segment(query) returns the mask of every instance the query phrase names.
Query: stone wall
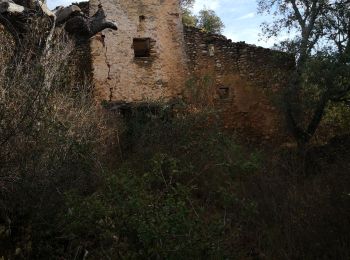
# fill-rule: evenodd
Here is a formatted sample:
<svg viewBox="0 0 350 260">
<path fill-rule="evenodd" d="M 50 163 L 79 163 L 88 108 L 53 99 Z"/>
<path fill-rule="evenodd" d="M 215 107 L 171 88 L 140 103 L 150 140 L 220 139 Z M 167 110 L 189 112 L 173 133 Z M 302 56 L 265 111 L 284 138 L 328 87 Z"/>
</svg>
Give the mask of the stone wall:
<svg viewBox="0 0 350 260">
<path fill-rule="evenodd" d="M 132 102 L 166 100 L 181 95 L 186 73 L 185 53 L 183 43 L 183 29 L 178 0 L 137 0 L 133 1 L 121 0 L 90 0 L 90 16 L 96 11 L 97 5 L 101 3 L 109 19 L 116 20 L 118 24 L 118 31 L 106 30 L 102 33 L 94 37 L 91 43 L 93 68 L 93 76 L 95 88 L 95 95 L 98 100 Z M 134 57 L 133 40 L 136 38 L 150 39 L 151 48 L 149 57 Z"/>
<path fill-rule="evenodd" d="M 285 54 L 260 47 L 246 44 L 242 42 L 234 43 L 223 36 L 203 32 L 196 28 L 185 27 L 184 35 L 187 57 L 187 62 L 191 77 L 187 85 L 187 96 L 200 93 L 202 98 L 207 98 L 206 102 L 213 105 L 219 112 L 223 127 L 243 133 L 253 139 L 270 139 L 278 133 L 285 133 L 282 124 L 283 120 L 274 100 L 280 94 L 289 71 L 293 66 L 293 59 Z M 195 92 L 188 90 L 190 88 L 196 88 Z M 207 93 L 206 97 L 202 93 Z"/>
</svg>

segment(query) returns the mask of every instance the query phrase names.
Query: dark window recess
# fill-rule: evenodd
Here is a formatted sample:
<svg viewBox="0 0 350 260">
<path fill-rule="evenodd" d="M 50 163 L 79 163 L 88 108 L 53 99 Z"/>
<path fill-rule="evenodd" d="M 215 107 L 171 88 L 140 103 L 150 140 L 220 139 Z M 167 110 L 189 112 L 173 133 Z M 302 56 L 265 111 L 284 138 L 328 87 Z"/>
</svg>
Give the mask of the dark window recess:
<svg viewBox="0 0 350 260">
<path fill-rule="evenodd" d="M 138 39 L 134 39 L 133 42 L 134 53 L 136 58 L 146 57 L 150 57 L 150 39 L 148 38 L 136 38 Z"/>
<path fill-rule="evenodd" d="M 230 89 L 227 87 L 219 87 L 218 90 L 218 94 L 220 99 L 228 99 L 230 96 Z"/>
<path fill-rule="evenodd" d="M 142 16 L 139 16 L 139 22 L 143 22 L 146 18 L 144 15 L 140 15 Z"/>
</svg>

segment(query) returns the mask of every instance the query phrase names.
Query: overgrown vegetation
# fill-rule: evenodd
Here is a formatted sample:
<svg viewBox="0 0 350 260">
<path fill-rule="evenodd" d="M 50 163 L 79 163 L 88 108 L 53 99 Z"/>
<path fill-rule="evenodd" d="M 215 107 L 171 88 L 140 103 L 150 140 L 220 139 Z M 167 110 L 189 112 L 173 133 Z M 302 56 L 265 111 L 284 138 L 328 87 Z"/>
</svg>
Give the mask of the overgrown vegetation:
<svg viewBox="0 0 350 260">
<path fill-rule="evenodd" d="M 40 46 L 35 44 L 42 35 L 37 30 L 41 26 L 35 26 L 32 30 L 32 37 L 28 37 L 25 45 L 29 48 L 18 53 L 7 66 L 0 69 L 3 73 L 0 79 L 0 140 L 1 144 L 0 157 L 0 236 L 2 241 L 0 248 L 1 255 L 9 257 L 15 253 L 29 258 L 31 250 L 41 245 L 31 245 L 33 241 L 40 241 L 48 230 L 51 220 L 62 208 L 63 204 L 62 195 L 65 191 L 78 186 L 87 191 L 91 189 L 98 178 L 96 170 L 100 168 L 98 158 L 103 155 L 103 143 L 111 135 L 107 129 L 105 117 L 93 103 L 91 97 L 91 92 L 88 86 L 62 86 L 63 82 L 67 84 L 66 62 L 74 44 L 63 34 L 56 35 L 51 45 L 50 51 L 43 57 Z M 99 143 L 99 148 L 94 144 Z"/>
<path fill-rule="evenodd" d="M 245 144 L 231 133 L 221 131 L 215 109 L 205 109 L 205 104 L 200 103 L 201 95 L 205 97 L 212 82 L 210 76 L 187 82 L 193 105 L 178 104 L 170 109 L 166 104 L 158 104 L 158 109 L 134 108 L 127 118 L 121 119 L 119 114 L 102 110 L 93 102 L 90 86 L 71 85 L 67 78 L 67 60 L 74 45 L 63 33 L 55 35 L 49 51 L 44 55 L 35 43 L 10 64 L 3 68 L 0 80 L 0 206 L 0 258 L 11 259 L 194 259 L 202 258 L 225 259 L 350 259 L 350 174 L 350 139 L 343 136 L 334 139 L 324 146 L 314 147 L 302 158 L 291 148 L 270 149 Z M 342 130 L 341 134 L 348 134 L 348 107 L 329 107 L 324 123 Z M 202 84 L 204 92 L 198 93 L 191 84 Z M 33 37 L 42 37 L 32 29 Z"/>
<path fill-rule="evenodd" d="M 207 118 L 212 116 L 212 112 L 195 114 L 179 113 L 170 118 L 166 109 L 157 114 L 135 110 L 120 136 L 121 144 L 110 151 L 115 163 L 110 167 L 97 167 L 93 146 L 83 142 L 76 148 L 72 147 L 68 156 L 53 161 L 61 167 L 46 168 L 51 174 L 23 177 L 11 185 L 15 188 L 5 202 L 9 224 L 2 223 L 1 244 L 6 256 L 15 255 L 39 259 L 54 258 L 81 259 L 118 258 L 184 258 L 253 259 L 257 258 L 298 259 L 328 258 L 347 259 L 349 255 L 349 197 L 348 154 L 339 159 L 347 163 L 339 166 L 337 161 L 325 163 L 317 150 L 310 153 L 308 176 L 301 175 L 299 158 L 289 151 L 280 151 L 276 154 L 266 151 L 243 147 L 236 138 L 219 130 L 213 122 L 208 125 Z M 327 159 L 337 156 L 338 150 L 325 153 Z M 69 139 L 64 134 L 62 140 Z M 90 141 L 97 138 L 90 136 Z"/>
</svg>

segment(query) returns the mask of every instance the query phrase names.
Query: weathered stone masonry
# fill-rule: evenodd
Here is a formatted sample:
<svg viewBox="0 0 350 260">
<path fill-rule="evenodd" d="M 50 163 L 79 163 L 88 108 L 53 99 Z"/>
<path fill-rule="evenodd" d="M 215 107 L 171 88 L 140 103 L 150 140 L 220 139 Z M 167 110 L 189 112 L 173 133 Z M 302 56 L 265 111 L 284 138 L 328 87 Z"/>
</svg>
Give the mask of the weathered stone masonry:
<svg viewBox="0 0 350 260">
<path fill-rule="evenodd" d="M 208 102 L 212 101 L 220 113 L 224 127 L 243 132 L 257 138 L 263 137 L 268 139 L 277 132 L 281 132 L 281 121 L 280 114 L 272 103 L 274 97 L 282 87 L 288 72 L 293 66 L 293 60 L 285 54 L 260 47 L 243 43 L 234 43 L 223 36 L 214 34 L 205 33 L 196 28 L 184 27 L 184 35 L 187 57 L 187 63 L 192 79 L 196 80 L 201 82 L 203 77 L 211 78 L 210 90 L 211 98 Z M 196 83 L 196 88 L 207 87 Z"/>
<path fill-rule="evenodd" d="M 90 14 L 95 12 L 97 5 L 101 2 L 109 18 L 118 21 L 118 32 L 106 31 L 93 39 L 91 44 L 93 65 L 93 76 L 95 88 L 95 93 L 97 100 L 134 102 L 151 101 L 164 99 L 165 100 L 181 94 L 186 72 L 185 55 L 183 43 L 183 32 L 178 1 L 172 0 L 163 1 L 157 0 L 128 1 L 124 0 L 90 0 Z M 149 54 L 144 57 L 135 57 L 134 43 L 141 40 L 149 41 Z"/>
</svg>

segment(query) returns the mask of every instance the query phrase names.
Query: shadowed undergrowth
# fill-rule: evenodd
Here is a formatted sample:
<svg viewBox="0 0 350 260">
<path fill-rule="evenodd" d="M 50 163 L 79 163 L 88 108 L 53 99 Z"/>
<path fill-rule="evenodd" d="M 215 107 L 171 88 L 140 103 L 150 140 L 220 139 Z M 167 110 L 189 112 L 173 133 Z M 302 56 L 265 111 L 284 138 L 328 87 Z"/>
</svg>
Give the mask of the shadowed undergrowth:
<svg viewBox="0 0 350 260">
<path fill-rule="evenodd" d="M 15 71 L 4 69 L 0 81 L 1 100 L 0 105 L 0 226 L 0 258 L 67 259 L 195 259 L 202 258 L 225 259 L 350 259 L 350 210 L 349 145 L 344 137 L 324 147 L 313 148 L 303 160 L 291 150 L 264 150 L 245 145 L 231 133 L 222 132 L 215 122 L 215 111 L 204 111 L 200 113 L 170 112 L 160 103 L 158 112 L 134 111 L 128 119 L 122 120 L 116 115 L 102 110 L 93 102 L 90 87 L 66 86 L 66 64 L 56 62 L 66 59 L 70 52 L 70 44 L 56 43 L 45 64 L 31 56 L 24 62 L 19 62 Z"/>
</svg>

